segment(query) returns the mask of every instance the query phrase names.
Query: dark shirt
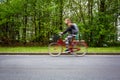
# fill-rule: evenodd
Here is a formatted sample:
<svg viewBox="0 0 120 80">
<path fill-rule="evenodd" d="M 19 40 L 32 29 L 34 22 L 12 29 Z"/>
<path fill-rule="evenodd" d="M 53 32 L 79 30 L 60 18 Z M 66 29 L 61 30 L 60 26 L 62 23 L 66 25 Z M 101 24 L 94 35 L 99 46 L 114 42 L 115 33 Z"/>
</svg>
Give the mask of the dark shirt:
<svg viewBox="0 0 120 80">
<path fill-rule="evenodd" d="M 66 34 L 68 32 L 70 34 L 77 34 L 73 31 L 75 30 L 75 26 L 73 25 L 72 25 L 66 29 L 63 33 L 64 34 Z"/>
</svg>

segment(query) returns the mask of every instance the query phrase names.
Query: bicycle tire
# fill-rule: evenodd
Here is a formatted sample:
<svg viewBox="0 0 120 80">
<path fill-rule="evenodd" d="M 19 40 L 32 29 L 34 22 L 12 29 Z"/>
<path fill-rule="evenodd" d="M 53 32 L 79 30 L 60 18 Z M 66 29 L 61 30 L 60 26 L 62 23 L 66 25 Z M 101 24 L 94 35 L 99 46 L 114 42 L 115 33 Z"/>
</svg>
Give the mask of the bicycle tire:
<svg viewBox="0 0 120 80">
<path fill-rule="evenodd" d="M 62 51 L 62 46 L 56 43 L 50 43 L 48 47 L 48 51 L 49 55 L 54 56 L 60 56 L 60 55 Z"/>
<path fill-rule="evenodd" d="M 72 50 L 74 51 L 70 53 L 74 55 L 77 56 L 81 56 L 81 57 L 86 55 L 87 51 L 87 47 L 86 43 L 78 42 L 80 43 L 75 44 Z"/>
</svg>

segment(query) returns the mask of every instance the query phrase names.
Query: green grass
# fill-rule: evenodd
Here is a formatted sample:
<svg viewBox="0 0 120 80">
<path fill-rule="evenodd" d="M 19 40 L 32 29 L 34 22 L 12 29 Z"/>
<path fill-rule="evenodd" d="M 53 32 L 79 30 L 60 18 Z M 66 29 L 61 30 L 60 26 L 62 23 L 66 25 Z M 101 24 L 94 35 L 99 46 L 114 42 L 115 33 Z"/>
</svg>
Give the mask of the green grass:
<svg viewBox="0 0 120 80">
<path fill-rule="evenodd" d="M 88 52 L 91 53 L 120 53 L 120 47 L 104 47 L 98 48 L 100 47 L 93 47 L 95 48 L 91 47 L 89 49 L 88 47 Z"/>
<path fill-rule="evenodd" d="M 48 52 L 48 48 L 46 47 L 0 47 L 0 53 L 47 53 Z M 95 47 L 89 47 L 88 50 L 89 53 L 102 53 L 100 52 L 105 53 L 110 53 L 108 52 L 113 53 L 120 53 L 120 47 L 101 47 L 103 48 Z"/>
<path fill-rule="evenodd" d="M 48 48 L 46 47 L 0 47 L 0 52 L 4 52 L 4 53 L 8 52 L 19 53 L 25 53 L 23 52 L 30 53 L 40 53 L 45 52 L 43 53 L 48 52 Z"/>
</svg>

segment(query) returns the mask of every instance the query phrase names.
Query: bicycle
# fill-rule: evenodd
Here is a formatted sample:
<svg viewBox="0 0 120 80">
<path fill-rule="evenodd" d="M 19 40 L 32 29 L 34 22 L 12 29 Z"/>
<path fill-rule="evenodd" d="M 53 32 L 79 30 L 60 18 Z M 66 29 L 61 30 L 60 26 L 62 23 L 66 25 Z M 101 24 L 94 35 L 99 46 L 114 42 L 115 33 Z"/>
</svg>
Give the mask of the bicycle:
<svg viewBox="0 0 120 80">
<path fill-rule="evenodd" d="M 49 44 L 48 49 L 49 55 L 54 56 L 59 56 L 62 54 L 60 53 L 65 53 L 63 52 L 65 48 L 66 50 L 66 45 L 64 40 L 63 40 L 61 36 L 57 36 L 57 38 L 56 42 L 53 42 Z M 87 52 L 87 47 L 88 47 L 85 41 L 83 40 L 78 41 L 80 40 L 73 40 L 70 45 L 70 49 L 69 47 L 70 52 L 69 53 L 76 56 L 85 56 L 85 55 Z"/>
</svg>

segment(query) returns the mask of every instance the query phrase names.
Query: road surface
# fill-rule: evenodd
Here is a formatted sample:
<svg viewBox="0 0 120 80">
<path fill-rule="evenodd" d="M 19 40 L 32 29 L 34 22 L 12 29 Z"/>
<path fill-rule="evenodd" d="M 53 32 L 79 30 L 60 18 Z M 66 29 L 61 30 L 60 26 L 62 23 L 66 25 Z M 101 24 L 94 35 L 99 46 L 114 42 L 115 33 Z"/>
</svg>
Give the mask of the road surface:
<svg viewBox="0 0 120 80">
<path fill-rule="evenodd" d="M 64 56 L 65 55 L 58 57 L 51 57 L 48 55 L 42 55 L 44 56 L 36 55 L 1 55 L 0 58 L 0 80 L 120 80 L 120 56 L 118 55 L 112 56 L 114 55 L 91 55 L 83 57 L 79 57 L 71 56 L 70 55 Z"/>
</svg>

